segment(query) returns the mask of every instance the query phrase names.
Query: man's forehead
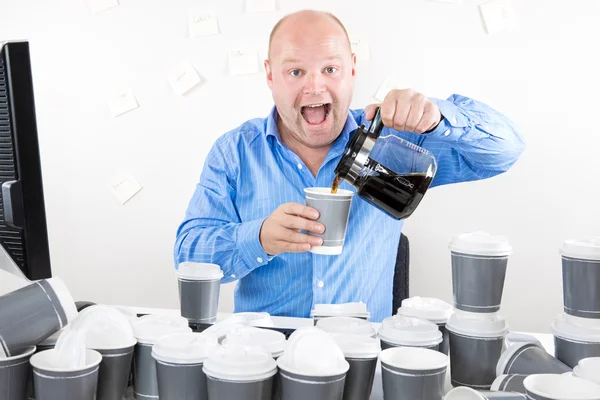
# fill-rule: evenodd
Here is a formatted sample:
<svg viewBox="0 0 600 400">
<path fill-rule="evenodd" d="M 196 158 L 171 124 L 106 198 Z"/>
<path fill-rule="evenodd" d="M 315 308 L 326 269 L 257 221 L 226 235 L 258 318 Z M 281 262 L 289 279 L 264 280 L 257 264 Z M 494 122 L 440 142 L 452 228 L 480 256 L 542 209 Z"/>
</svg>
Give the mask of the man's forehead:
<svg viewBox="0 0 600 400">
<path fill-rule="evenodd" d="M 316 40 L 284 40 L 273 44 L 272 53 L 272 57 L 280 59 L 283 62 L 299 62 L 316 58 L 324 60 L 339 60 L 347 58 L 351 54 L 344 39 L 335 36 L 329 37 L 322 37 Z"/>
</svg>

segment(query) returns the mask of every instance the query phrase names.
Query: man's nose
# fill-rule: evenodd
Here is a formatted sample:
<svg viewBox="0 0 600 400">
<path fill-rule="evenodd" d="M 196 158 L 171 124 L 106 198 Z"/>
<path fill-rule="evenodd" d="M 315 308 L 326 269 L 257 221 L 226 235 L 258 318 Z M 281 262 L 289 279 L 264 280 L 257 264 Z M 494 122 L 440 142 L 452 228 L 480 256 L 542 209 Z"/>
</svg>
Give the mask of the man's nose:
<svg viewBox="0 0 600 400">
<path fill-rule="evenodd" d="M 314 95 L 318 95 L 326 91 L 325 84 L 322 76 L 319 72 L 318 74 L 312 74 L 308 76 L 308 79 L 304 88 L 304 94 Z"/>
</svg>

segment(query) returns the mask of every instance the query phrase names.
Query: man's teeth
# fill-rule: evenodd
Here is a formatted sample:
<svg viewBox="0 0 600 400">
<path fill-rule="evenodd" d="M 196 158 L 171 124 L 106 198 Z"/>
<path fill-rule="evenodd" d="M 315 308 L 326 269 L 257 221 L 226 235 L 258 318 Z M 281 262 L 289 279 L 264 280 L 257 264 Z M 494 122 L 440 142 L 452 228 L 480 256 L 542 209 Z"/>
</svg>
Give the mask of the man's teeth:
<svg viewBox="0 0 600 400">
<path fill-rule="evenodd" d="M 325 104 L 315 104 L 313 105 L 309 105 L 305 107 L 308 107 L 313 108 L 322 106 Z"/>
</svg>

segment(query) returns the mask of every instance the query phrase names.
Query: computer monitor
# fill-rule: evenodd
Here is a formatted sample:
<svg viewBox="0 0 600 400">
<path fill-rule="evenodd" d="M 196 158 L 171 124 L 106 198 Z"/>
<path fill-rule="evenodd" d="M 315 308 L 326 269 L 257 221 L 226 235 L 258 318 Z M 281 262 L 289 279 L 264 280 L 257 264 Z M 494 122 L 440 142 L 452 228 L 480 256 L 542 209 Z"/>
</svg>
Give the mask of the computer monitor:
<svg viewBox="0 0 600 400">
<path fill-rule="evenodd" d="M 36 117 L 29 43 L 25 41 L 0 43 L 0 184 L 1 188 L 0 209 L 0 268 L 30 280 L 37 280 L 51 277 L 51 271 L 40 155 L 37 131 Z"/>
</svg>

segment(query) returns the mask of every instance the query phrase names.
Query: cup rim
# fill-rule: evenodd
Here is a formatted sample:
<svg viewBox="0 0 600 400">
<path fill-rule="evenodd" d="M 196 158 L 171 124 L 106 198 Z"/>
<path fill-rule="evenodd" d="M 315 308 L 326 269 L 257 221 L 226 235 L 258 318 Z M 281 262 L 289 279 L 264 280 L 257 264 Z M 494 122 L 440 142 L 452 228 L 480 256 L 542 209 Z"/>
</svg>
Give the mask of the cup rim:
<svg viewBox="0 0 600 400">
<path fill-rule="evenodd" d="M 569 376 L 553 374 L 536 374 L 528 376 L 523 382 L 526 392 L 552 399 L 558 395 L 561 399 L 570 400 L 589 400 L 596 399 L 600 393 L 600 385 L 594 382 L 574 376 Z M 548 392 L 546 388 L 538 388 L 534 386 L 540 381 L 545 382 L 549 381 L 558 386 L 570 386 L 568 381 L 575 382 L 579 382 L 583 385 L 585 385 L 591 389 L 596 389 L 594 393 L 588 397 L 563 393 L 556 393 Z"/>
<path fill-rule="evenodd" d="M 485 400 L 484 396 L 473 389 L 465 386 L 459 386 L 461 387 L 456 387 L 449 391 L 443 399 L 451 400 L 451 397 L 447 397 L 450 395 L 454 395 L 461 396 L 457 399 L 466 400 Z M 466 394 L 472 395 L 470 399 L 469 398 L 465 399 L 464 396 Z"/>
<path fill-rule="evenodd" d="M 509 346 L 501 355 L 496 366 L 496 377 L 506 374 L 510 373 L 506 371 L 509 363 L 517 353 L 518 351 L 527 347 L 532 347 L 532 345 L 538 347 L 536 344 L 528 342 L 523 342 L 519 343 L 514 343 Z"/>
<path fill-rule="evenodd" d="M 42 359 L 42 360 L 50 354 L 50 352 L 54 353 L 56 349 L 48 349 L 35 354 L 31 357 L 30 362 L 33 368 L 44 371 L 57 372 L 76 372 L 85 370 L 99 365 L 102 360 L 103 356 L 98 351 L 90 349 L 86 349 L 86 363 L 83 367 L 77 368 L 62 368 L 44 366 L 39 364 L 39 360 Z"/>
<path fill-rule="evenodd" d="M 34 346 L 27 346 L 25 351 L 22 352 L 16 355 L 8 356 L 9 357 L 3 356 L 5 357 L 0 358 L 0 364 L 7 362 L 14 361 L 25 358 L 34 354 L 38 347 Z"/>
<path fill-rule="evenodd" d="M 441 352 L 434 350 L 418 347 L 395 347 L 382 350 L 379 356 L 379 358 L 382 364 L 386 364 L 392 367 L 416 371 L 436 370 L 449 367 L 449 357 Z M 415 365 L 415 360 L 421 361 L 427 358 L 430 365 Z M 401 359 L 402 363 L 395 362 L 388 360 L 394 356 L 398 356 Z"/>
<path fill-rule="evenodd" d="M 331 188 L 325 187 L 309 187 L 304 189 L 305 194 L 309 194 L 320 195 L 333 198 L 340 197 L 352 197 L 355 193 L 351 191 L 346 189 L 338 188 L 337 193 L 331 193 Z"/>
</svg>

